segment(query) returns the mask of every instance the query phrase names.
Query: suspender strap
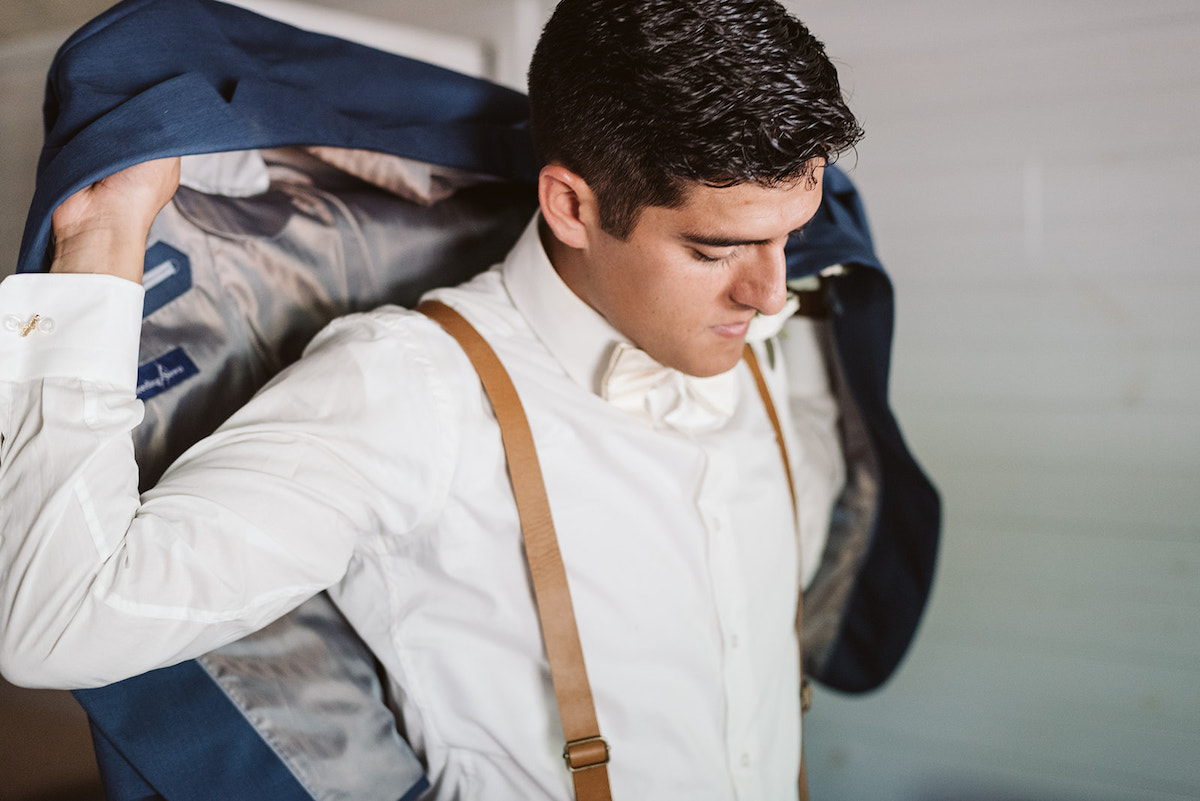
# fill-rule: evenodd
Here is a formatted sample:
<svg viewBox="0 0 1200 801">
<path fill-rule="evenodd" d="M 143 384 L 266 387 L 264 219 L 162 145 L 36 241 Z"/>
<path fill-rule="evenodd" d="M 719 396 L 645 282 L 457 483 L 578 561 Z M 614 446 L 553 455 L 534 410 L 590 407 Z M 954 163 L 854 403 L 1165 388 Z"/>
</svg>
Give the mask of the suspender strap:
<svg viewBox="0 0 1200 801">
<path fill-rule="evenodd" d="M 798 512 L 796 504 L 795 486 L 789 457 L 778 414 L 769 392 L 756 355 L 750 344 L 746 343 L 744 347 L 743 356 L 754 378 L 757 389 L 765 407 L 768 416 L 774 430 L 777 445 L 779 449 L 785 471 L 790 493 L 794 518 L 798 524 Z"/>
<path fill-rule="evenodd" d="M 532 434 L 515 387 L 496 354 L 474 327 L 452 308 L 438 301 L 424 301 L 416 309 L 438 323 L 460 344 L 476 370 L 497 417 L 522 530 L 553 685 L 566 741 L 563 755 L 574 782 L 577 801 L 611 801 L 607 770 L 609 747 L 600 734 L 565 571 L 558 545 Z M 780 421 L 753 350 L 748 343 L 743 352 L 773 427 L 787 477 L 794 515 L 798 515 L 793 477 Z M 800 799 L 807 801 L 807 784 L 802 754 L 800 781 Z"/>
<path fill-rule="evenodd" d="M 457 312 L 438 301 L 424 301 L 417 310 L 433 319 L 458 341 L 475 368 L 497 416 L 522 530 L 549 666 L 565 738 L 564 758 L 572 775 L 577 801 L 608 801 L 611 797 L 607 772 L 609 745 L 601 738 L 566 576 L 531 432 L 515 388 L 497 356 L 480 334 Z"/>
<path fill-rule="evenodd" d="M 785 470 L 792 499 L 792 506 L 797 526 L 799 523 L 794 481 L 786 445 L 776 408 L 769 393 L 755 353 L 748 342 L 744 349 L 743 356 L 750 369 L 772 425 Z M 802 747 L 799 780 L 799 801 L 808 801 L 808 791 L 806 765 Z M 802 711 L 806 712 L 811 704 L 811 690 L 802 672 L 801 691 L 801 701 Z M 802 589 L 797 608 L 796 628 L 798 639 L 802 628 L 803 600 Z"/>
</svg>

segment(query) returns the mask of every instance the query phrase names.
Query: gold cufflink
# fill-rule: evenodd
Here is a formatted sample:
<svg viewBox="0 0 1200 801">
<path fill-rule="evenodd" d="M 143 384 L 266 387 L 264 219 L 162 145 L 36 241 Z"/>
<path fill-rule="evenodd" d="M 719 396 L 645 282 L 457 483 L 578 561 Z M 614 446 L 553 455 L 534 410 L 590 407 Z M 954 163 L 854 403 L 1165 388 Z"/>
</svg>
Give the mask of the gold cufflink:
<svg viewBox="0 0 1200 801">
<path fill-rule="evenodd" d="M 9 315 L 4 318 L 4 329 L 8 331 L 18 333 L 21 338 L 25 338 L 35 331 L 42 333 L 51 333 L 55 327 L 54 321 L 50 318 L 44 318 L 40 314 L 36 314 L 26 322 L 22 322 L 17 316 Z"/>
</svg>

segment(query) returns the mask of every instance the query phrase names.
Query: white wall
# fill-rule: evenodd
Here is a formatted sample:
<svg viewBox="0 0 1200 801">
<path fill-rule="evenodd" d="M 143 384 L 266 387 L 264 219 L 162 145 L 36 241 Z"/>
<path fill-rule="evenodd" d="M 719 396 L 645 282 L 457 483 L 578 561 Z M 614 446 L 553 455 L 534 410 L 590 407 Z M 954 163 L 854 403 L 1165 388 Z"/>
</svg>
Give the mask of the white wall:
<svg viewBox="0 0 1200 801">
<path fill-rule="evenodd" d="M 864 192 L 882 256 L 897 284 L 898 316 L 892 395 L 910 443 L 943 491 L 947 515 L 942 558 L 932 605 L 914 650 L 893 684 L 862 700 L 819 694 L 806 731 L 815 799 L 1200 799 L 1200 313 L 1200 5 L 1191 0 L 998 2 L 935 0 L 791 0 L 790 5 L 828 45 L 868 132 L 850 172 Z"/>
<path fill-rule="evenodd" d="M 68 34 L 69 29 L 43 33 L 28 33 L 0 39 L 0 279 L 15 270 L 24 221 L 33 195 L 35 168 L 42 143 L 41 106 L 47 71 L 57 47 Z"/>
<path fill-rule="evenodd" d="M 490 56 L 489 75 L 496 82 L 524 91 L 526 69 L 541 29 L 556 0 L 402 0 L 307 0 L 312 3 L 337 8 L 351 8 L 360 13 L 369 14 L 432 30 L 480 39 L 486 42 Z"/>
<path fill-rule="evenodd" d="M 374 15 L 357 13 L 342 6 L 332 8 L 298 0 L 223 0 L 308 31 L 312 31 L 364 44 L 373 48 L 417 59 L 465 74 L 480 77 L 488 77 L 489 66 L 481 41 L 473 38 L 443 34 L 426 29 L 398 24 Z"/>
</svg>

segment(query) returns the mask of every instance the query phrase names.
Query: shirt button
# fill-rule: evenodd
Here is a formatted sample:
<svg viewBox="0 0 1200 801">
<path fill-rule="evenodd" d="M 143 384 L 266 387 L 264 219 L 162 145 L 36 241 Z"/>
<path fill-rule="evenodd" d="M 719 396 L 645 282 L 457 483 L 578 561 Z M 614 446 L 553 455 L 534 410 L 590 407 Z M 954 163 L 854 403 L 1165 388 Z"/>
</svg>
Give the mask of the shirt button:
<svg viewBox="0 0 1200 801">
<path fill-rule="evenodd" d="M 22 323 L 20 319 L 14 315 L 6 315 L 3 320 L 3 329 L 10 332 L 16 332 L 20 330 L 22 326 Z"/>
<path fill-rule="evenodd" d="M 740 637 L 736 634 L 732 634 L 730 638 L 730 647 L 733 649 L 737 649 L 740 644 Z"/>
<path fill-rule="evenodd" d="M 750 768 L 752 764 L 752 760 L 751 755 L 747 752 L 743 752 L 740 757 L 739 762 L 740 766 L 744 769 Z"/>
</svg>

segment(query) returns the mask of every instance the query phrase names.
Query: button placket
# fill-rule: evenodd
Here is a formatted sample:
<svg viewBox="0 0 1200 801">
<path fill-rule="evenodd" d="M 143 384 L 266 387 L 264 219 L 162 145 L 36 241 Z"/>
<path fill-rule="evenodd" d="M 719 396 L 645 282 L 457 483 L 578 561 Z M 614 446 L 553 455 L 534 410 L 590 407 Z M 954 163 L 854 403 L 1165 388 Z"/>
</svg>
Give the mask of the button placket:
<svg viewBox="0 0 1200 801">
<path fill-rule="evenodd" d="M 730 767 L 739 777 L 735 783 L 738 801 L 757 798 L 753 777 L 753 750 L 747 747 L 746 734 L 752 729 L 753 701 L 753 676 L 747 630 L 747 589 L 740 566 L 742 561 L 737 542 L 737 528 L 733 520 L 731 488 L 737 486 L 734 454 L 712 445 L 706 448 L 707 463 L 700 508 L 709 539 L 709 568 L 719 621 L 723 634 L 723 680 L 726 702 L 726 729 L 725 748 Z"/>
</svg>

